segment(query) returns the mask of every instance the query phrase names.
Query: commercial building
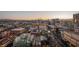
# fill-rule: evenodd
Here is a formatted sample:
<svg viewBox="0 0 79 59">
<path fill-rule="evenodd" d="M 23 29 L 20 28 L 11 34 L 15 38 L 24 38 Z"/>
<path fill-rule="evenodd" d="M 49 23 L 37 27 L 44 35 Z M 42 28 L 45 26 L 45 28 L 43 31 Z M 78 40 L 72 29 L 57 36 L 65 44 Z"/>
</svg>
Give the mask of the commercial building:
<svg viewBox="0 0 79 59">
<path fill-rule="evenodd" d="M 77 14 L 73 14 L 73 17 L 74 29 L 75 32 L 79 32 L 79 13 Z"/>
</svg>

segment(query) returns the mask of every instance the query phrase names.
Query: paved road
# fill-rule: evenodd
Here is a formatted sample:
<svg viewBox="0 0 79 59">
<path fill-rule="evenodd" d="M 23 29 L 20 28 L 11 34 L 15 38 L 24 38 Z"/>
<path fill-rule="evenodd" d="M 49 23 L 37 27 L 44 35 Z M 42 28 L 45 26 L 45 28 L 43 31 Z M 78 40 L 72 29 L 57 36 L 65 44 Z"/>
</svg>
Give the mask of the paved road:
<svg viewBox="0 0 79 59">
<path fill-rule="evenodd" d="M 25 41 L 27 41 L 31 42 L 31 46 L 37 47 L 41 47 L 43 44 L 43 46 L 56 47 L 54 46 L 61 47 L 65 47 L 66 45 L 66 44 L 62 39 L 59 35 L 59 37 L 56 35 L 52 33 L 50 35 L 46 36 L 41 35 L 37 35 L 26 33 L 25 36 L 28 37 L 23 40 Z M 15 41 L 20 40 L 22 40 L 21 38 L 19 39 L 15 39 Z M 25 47 L 27 45 L 26 42 L 25 43 Z M 22 35 L 19 36 L 23 37 L 23 33 Z M 17 41 L 23 43 L 23 41 L 21 42 L 22 41 Z"/>
</svg>

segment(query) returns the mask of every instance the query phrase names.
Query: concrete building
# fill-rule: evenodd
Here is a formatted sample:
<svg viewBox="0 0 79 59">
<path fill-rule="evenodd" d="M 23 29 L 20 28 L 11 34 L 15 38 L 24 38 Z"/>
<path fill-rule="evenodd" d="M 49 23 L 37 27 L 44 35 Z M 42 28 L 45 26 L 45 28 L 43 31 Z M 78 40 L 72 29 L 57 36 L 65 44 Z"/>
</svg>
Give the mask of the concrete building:
<svg viewBox="0 0 79 59">
<path fill-rule="evenodd" d="M 79 32 L 79 13 L 77 14 L 73 14 L 73 17 L 74 29 L 75 32 Z"/>
<path fill-rule="evenodd" d="M 53 25 L 57 27 L 61 26 L 60 25 L 60 21 L 57 17 L 56 19 L 51 19 L 51 25 Z"/>
</svg>

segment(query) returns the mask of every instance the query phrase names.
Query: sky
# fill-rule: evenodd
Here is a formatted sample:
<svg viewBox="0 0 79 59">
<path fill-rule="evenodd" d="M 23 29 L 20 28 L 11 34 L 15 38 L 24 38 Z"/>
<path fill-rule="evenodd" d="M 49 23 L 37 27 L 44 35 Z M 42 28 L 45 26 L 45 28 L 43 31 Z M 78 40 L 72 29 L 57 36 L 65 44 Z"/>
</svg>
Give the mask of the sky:
<svg viewBox="0 0 79 59">
<path fill-rule="evenodd" d="M 0 11 L 0 19 L 16 19 L 20 20 L 21 19 L 25 20 L 34 19 L 40 19 L 38 18 L 46 19 L 50 19 L 55 18 L 64 19 L 73 18 L 73 14 L 79 13 L 79 11 Z"/>
</svg>

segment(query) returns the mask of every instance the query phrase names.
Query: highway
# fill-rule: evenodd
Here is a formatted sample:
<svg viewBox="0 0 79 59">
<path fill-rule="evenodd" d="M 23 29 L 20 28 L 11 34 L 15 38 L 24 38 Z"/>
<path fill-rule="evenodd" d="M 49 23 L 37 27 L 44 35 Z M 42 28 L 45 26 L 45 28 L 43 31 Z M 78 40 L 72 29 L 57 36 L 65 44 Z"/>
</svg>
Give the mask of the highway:
<svg viewBox="0 0 79 59">
<path fill-rule="evenodd" d="M 63 40 L 62 37 L 58 37 L 54 34 L 52 32 L 49 34 L 48 32 L 46 37 L 46 35 L 41 35 L 41 34 L 39 35 L 39 33 L 33 33 L 31 34 L 31 33 L 24 33 L 24 34 L 22 34 L 19 36 L 20 38 L 16 37 L 14 44 L 15 43 L 14 46 L 19 47 L 22 44 L 23 45 L 23 43 L 21 42 L 26 41 L 26 44 L 25 43 L 23 47 L 26 47 L 27 45 L 29 45 L 29 47 L 68 47 L 68 45 Z M 20 42 L 19 46 L 17 46 L 17 43 Z M 23 37 L 26 37 L 23 39 L 23 41 L 22 40 Z M 25 34 L 25 36 L 23 36 Z M 30 44 L 28 42 L 30 42 Z M 18 41 L 16 42 L 16 41 Z"/>
<path fill-rule="evenodd" d="M 56 32 L 56 31 L 46 30 L 42 32 L 43 34 L 41 34 L 41 32 L 39 31 L 39 29 L 37 29 L 38 30 L 38 32 L 33 32 L 32 30 L 31 32 L 28 33 L 26 32 L 25 34 L 26 35 L 24 40 L 24 43 L 26 41 L 26 43 L 25 46 L 27 46 L 28 43 L 27 41 L 30 41 L 31 42 L 30 44 L 29 47 L 67 47 L 68 46 L 61 36 L 62 36 L 61 32 L 60 31 L 59 32 Z M 14 41 L 17 41 L 20 42 L 19 39 L 17 39 L 18 36 L 16 36 L 16 33 L 15 34 L 13 34 L 12 35 L 10 34 L 8 36 L 6 36 L 0 40 L 0 45 L 1 47 L 5 47 L 5 46 L 13 46 L 13 43 L 16 43 Z M 18 34 L 20 34 L 19 37 L 21 38 L 20 40 L 22 40 L 23 37 L 24 37 L 24 35 L 23 35 L 24 33 L 20 33 L 18 32 Z M 14 46 L 18 47 L 16 44 Z M 21 31 L 23 31 L 22 29 Z M 8 29 L 11 30 L 11 29 Z M 43 33 L 46 32 L 46 33 Z M 20 46 L 21 44 L 19 45 Z M 12 44 L 10 45 L 10 44 Z M 16 29 L 16 28 L 15 28 Z M 35 29 L 36 30 L 36 29 Z M 21 37 L 22 37 L 22 38 Z M 23 46 L 23 45 L 22 46 Z"/>
</svg>

